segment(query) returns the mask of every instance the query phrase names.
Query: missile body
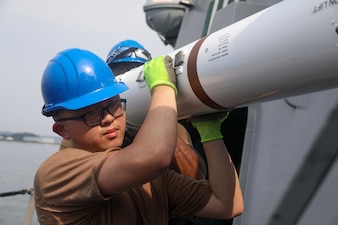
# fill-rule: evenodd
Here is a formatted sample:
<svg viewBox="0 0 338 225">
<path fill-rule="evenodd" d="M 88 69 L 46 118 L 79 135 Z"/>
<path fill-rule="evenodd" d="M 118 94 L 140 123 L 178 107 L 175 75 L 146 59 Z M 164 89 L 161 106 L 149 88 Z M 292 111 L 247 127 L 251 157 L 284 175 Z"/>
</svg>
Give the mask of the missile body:
<svg viewBox="0 0 338 225">
<path fill-rule="evenodd" d="M 217 31 L 168 54 L 175 60 L 174 64 L 177 75 L 178 99 L 178 117 L 182 119 L 194 115 L 204 114 L 222 110 L 229 110 L 260 102 L 264 102 L 338 87 L 338 0 L 285 0 L 231 25 Z M 121 94 L 121 98 L 127 98 L 127 123 L 134 126 L 140 126 L 146 114 L 150 100 L 150 94 L 143 79 L 142 66 L 117 77 L 120 81 L 124 82 L 129 86 L 129 90 Z"/>
</svg>

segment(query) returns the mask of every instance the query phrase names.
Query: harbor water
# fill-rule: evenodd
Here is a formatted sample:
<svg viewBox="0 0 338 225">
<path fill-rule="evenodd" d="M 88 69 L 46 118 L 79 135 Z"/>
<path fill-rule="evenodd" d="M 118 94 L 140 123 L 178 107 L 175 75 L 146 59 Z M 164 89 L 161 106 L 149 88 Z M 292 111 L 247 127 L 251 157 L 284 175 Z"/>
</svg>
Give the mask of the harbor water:
<svg viewBox="0 0 338 225">
<path fill-rule="evenodd" d="M 51 145 L 32 143 L 0 141 L 0 193 L 14 192 L 33 188 L 33 181 L 35 173 L 40 164 L 50 155 L 58 150 L 59 145 Z M 0 197 L 0 225 L 20 225 L 24 224 L 25 215 L 28 207 L 31 195 L 27 194 L 19 194 L 5 197 Z M 31 225 L 38 225 L 35 209 L 31 223 Z"/>
</svg>

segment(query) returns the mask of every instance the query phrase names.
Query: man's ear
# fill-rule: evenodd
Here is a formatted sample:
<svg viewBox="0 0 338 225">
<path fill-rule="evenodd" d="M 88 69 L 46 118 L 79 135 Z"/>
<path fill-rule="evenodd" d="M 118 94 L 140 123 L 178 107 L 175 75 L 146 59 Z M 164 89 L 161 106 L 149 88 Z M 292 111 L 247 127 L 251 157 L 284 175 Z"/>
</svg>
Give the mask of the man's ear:
<svg viewBox="0 0 338 225">
<path fill-rule="evenodd" d="M 57 134 L 63 138 L 68 140 L 69 138 L 70 140 L 70 136 L 68 132 L 67 133 L 67 129 L 65 129 L 65 127 L 62 123 L 58 122 L 55 122 L 53 125 L 53 131 Z"/>
</svg>

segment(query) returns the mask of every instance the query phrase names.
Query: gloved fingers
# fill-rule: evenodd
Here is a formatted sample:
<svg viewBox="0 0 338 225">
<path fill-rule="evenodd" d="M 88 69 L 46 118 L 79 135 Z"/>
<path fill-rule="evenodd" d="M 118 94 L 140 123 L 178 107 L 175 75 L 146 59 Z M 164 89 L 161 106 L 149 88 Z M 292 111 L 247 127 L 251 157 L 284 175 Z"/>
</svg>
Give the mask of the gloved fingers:
<svg viewBox="0 0 338 225">
<path fill-rule="evenodd" d="M 164 59 L 165 66 L 168 73 L 170 77 L 171 82 L 176 86 L 176 82 L 177 82 L 176 78 L 176 74 L 173 66 L 173 61 L 171 57 L 167 55 L 166 55 Z"/>
<path fill-rule="evenodd" d="M 160 56 L 149 61 L 144 64 L 144 77 L 149 89 L 151 94 L 154 88 L 160 85 L 165 85 L 169 86 L 173 88 L 176 94 L 177 94 L 176 80 L 176 76 L 175 71 L 172 64 L 172 59 L 170 56 L 166 55 L 167 56 Z"/>
</svg>

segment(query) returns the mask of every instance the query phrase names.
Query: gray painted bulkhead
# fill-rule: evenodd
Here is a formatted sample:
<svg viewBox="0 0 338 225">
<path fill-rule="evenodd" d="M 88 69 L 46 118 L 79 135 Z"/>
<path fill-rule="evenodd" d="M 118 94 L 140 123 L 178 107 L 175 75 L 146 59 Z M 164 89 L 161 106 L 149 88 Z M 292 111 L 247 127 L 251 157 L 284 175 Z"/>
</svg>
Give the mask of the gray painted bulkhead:
<svg viewBox="0 0 338 225">
<path fill-rule="evenodd" d="M 245 212 L 234 220 L 233 225 L 338 225 L 338 163 L 337 159 L 338 149 L 338 88 L 300 96 L 252 105 L 248 107 L 247 121 L 243 146 L 240 174 L 240 178 L 244 194 L 245 204 Z M 179 48 L 208 34 L 233 23 L 278 2 L 266 0 L 238 1 L 228 1 L 193 0 L 194 7 L 187 9 L 182 21 L 175 47 Z M 234 127 L 229 127 L 230 132 Z"/>
</svg>

